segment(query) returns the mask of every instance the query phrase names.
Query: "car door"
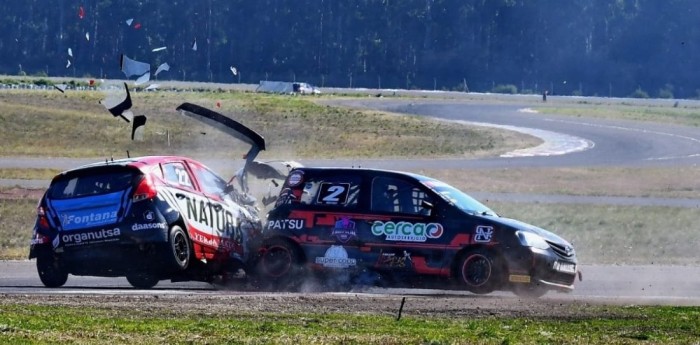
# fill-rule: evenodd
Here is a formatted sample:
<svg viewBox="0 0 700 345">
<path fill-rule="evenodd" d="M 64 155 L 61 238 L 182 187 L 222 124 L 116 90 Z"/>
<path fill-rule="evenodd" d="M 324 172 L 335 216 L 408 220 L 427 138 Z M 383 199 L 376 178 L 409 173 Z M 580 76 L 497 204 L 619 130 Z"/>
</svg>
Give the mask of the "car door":
<svg viewBox="0 0 700 345">
<path fill-rule="evenodd" d="M 364 243 L 365 250 L 371 253 L 375 257 L 374 268 L 382 271 L 400 273 L 414 273 L 434 275 L 442 275 L 449 274 L 443 268 L 445 244 L 444 226 L 434 207 L 436 199 L 424 186 L 405 176 L 398 175 L 376 175 L 371 180 L 371 196 L 369 214 L 371 218 L 368 231 L 363 231 L 361 239 Z"/>
<path fill-rule="evenodd" d="M 194 240 L 200 242 L 208 247 L 208 255 L 225 258 L 229 256 L 244 260 L 249 256 L 248 240 L 251 235 L 250 231 L 254 230 L 251 223 L 253 215 L 231 199 L 230 195 L 226 191 L 226 182 L 220 177 L 202 165 L 192 160 L 186 163 L 190 169 L 203 198 L 196 207 L 198 212 L 196 232 Z"/>
<path fill-rule="evenodd" d="M 294 207 L 287 219 L 268 221 L 268 228 L 292 235 L 302 247 L 309 264 L 316 269 L 339 270 L 352 270 L 358 267 L 362 262 L 359 250 L 357 232 L 364 216 L 359 210 L 359 204 L 361 193 L 361 177 L 356 174 L 346 173 L 330 173 L 322 171 L 307 171 L 304 175 L 302 190 Z"/>
</svg>

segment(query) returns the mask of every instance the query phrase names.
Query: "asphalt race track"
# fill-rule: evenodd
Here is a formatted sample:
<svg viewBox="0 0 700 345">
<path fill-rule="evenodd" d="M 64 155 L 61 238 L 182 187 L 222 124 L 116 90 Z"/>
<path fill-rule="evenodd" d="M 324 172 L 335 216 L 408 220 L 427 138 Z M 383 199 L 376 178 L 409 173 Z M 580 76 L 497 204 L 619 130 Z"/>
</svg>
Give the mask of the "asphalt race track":
<svg viewBox="0 0 700 345">
<path fill-rule="evenodd" d="M 438 160 L 418 159 L 394 160 L 369 159 L 349 160 L 301 160 L 304 165 L 376 167 L 400 170 L 430 169 L 529 167 L 577 167 L 610 166 L 649 167 L 700 166 L 700 128 L 677 126 L 653 123 L 533 114 L 515 103 L 500 104 L 496 102 L 479 103 L 456 100 L 405 100 L 369 98 L 331 102 L 336 105 L 344 105 L 429 116 L 451 121 L 461 121 L 516 130 L 538 136 L 544 140 L 547 146 L 503 156 L 481 159 L 442 159 Z M 545 298 L 557 298 L 624 303 L 684 305 L 700 305 L 700 266 L 603 266 L 582 266 L 583 281 L 577 282 L 575 291 L 570 294 L 549 293 Z M 184 294 L 250 293 L 221 290 L 204 283 L 176 283 L 162 282 L 151 291 L 135 290 L 122 278 L 70 277 L 65 287 L 58 289 L 44 289 L 38 278 L 32 261 L 0 262 L 0 293 L 17 294 L 47 293 L 54 294 L 133 294 L 137 293 Z M 493 199 L 524 201 L 658 205 L 699 208 L 700 199 L 626 198 L 526 195 L 528 194 L 488 194 Z M 0 168 L 51 168 L 66 169 L 95 160 L 79 159 L 1 158 Z M 0 185 L 19 185 L 38 188 L 48 186 L 48 181 L 0 180 Z M 370 289 L 372 293 L 406 294 L 437 293 L 433 291 L 407 291 L 392 289 Z M 202 160 L 216 170 L 218 165 L 231 163 Z"/>
</svg>

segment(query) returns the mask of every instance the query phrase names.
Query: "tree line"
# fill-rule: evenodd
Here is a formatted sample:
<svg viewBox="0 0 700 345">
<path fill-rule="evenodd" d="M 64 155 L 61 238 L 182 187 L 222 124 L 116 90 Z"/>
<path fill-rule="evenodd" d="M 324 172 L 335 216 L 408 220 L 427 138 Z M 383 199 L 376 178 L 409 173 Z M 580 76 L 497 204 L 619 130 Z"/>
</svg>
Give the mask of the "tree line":
<svg viewBox="0 0 700 345">
<path fill-rule="evenodd" d="M 384 0 L 148 0 L 24 0 L 0 2 L 0 73 L 75 77 L 124 78 L 119 65 L 120 54 L 156 66 L 167 62 L 172 69 L 157 76 L 161 79 L 196 81 L 256 83 L 261 80 L 305 81 L 319 86 L 523 92 L 575 95 L 675 97 L 679 98 L 698 97 L 700 70 L 693 65 L 700 52 L 700 2 L 693 0 Z"/>
</svg>

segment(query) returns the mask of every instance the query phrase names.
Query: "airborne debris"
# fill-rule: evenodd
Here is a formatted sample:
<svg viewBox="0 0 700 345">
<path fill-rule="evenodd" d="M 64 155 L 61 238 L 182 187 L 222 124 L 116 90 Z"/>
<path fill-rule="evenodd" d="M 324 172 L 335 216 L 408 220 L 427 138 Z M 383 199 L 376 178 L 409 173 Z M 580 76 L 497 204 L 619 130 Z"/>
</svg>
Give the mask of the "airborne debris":
<svg viewBox="0 0 700 345">
<path fill-rule="evenodd" d="M 141 85 L 149 81 L 150 79 L 150 72 L 147 72 L 141 76 L 135 81 L 135 85 Z"/>
<path fill-rule="evenodd" d="M 230 65 L 230 69 L 233 75 L 236 76 L 238 73 L 237 69 L 235 67 L 231 66 Z"/>
<path fill-rule="evenodd" d="M 78 15 L 79 19 L 84 19 L 85 15 L 85 11 L 83 7 L 84 6 L 80 6 L 78 10 Z"/>
<path fill-rule="evenodd" d="M 86 32 L 85 37 L 87 41 L 90 41 L 90 36 L 89 32 Z"/>
<path fill-rule="evenodd" d="M 66 68 L 69 68 L 71 66 L 71 62 L 68 58 L 67 61 Z"/>
<path fill-rule="evenodd" d="M 154 74 L 154 76 L 157 76 L 160 72 L 165 71 L 169 71 L 170 67 L 168 64 L 169 63 L 164 63 L 159 66 Z"/>
<path fill-rule="evenodd" d="M 163 47 L 160 47 L 152 49 L 152 52 L 157 52 L 167 49 L 167 47 L 165 46 L 161 46 Z"/>
<path fill-rule="evenodd" d="M 74 57 L 73 56 L 72 48 L 68 48 L 68 54 L 70 57 Z"/>
<path fill-rule="evenodd" d="M 150 72 L 150 64 L 134 60 L 127 57 L 126 55 L 122 54 L 120 60 L 120 67 L 122 72 L 124 72 L 125 76 L 129 78 L 135 75 L 141 77 L 145 74 Z"/>
<path fill-rule="evenodd" d="M 125 121 L 130 122 L 130 119 L 126 118 L 129 114 L 125 115 L 123 114 L 127 111 L 132 107 L 132 103 L 129 90 L 126 82 L 125 81 L 124 86 L 126 93 L 125 97 L 108 95 L 108 97 L 99 102 L 115 117 L 119 116 L 123 118 Z"/>
<path fill-rule="evenodd" d="M 192 45 L 192 49 L 193 51 L 197 51 L 197 42 L 196 37 L 193 41 Z"/>
<path fill-rule="evenodd" d="M 126 20 L 126 24 L 129 26 L 131 26 L 132 23 L 134 19 L 132 18 Z"/>
<path fill-rule="evenodd" d="M 54 84 L 54 88 L 55 88 L 61 92 L 61 93 L 65 93 L 65 91 L 67 88 L 67 84 Z"/>
<path fill-rule="evenodd" d="M 134 140 L 141 141 L 143 140 L 144 130 L 145 125 L 147 121 L 147 117 L 144 115 L 138 115 L 133 118 L 131 139 Z"/>
</svg>

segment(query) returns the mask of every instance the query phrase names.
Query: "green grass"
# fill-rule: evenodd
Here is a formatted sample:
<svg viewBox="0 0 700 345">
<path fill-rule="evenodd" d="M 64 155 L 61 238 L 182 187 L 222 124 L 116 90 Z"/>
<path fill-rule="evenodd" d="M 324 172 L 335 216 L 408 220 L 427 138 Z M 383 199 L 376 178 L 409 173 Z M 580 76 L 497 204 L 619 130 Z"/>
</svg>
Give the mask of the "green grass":
<svg viewBox="0 0 700 345">
<path fill-rule="evenodd" d="M 675 167 L 605 167 L 521 168 L 479 169 L 437 169 L 429 167 L 417 172 L 448 182 L 466 192 L 533 193 L 538 194 L 553 194 L 599 196 L 684 198 L 700 198 L 700 166 L 677 166 Z"/>
<path fill-rule="evenodd" d="M 587 118 L 591 117 L 613 119 L 621 119 L 639 121 L 644 121 L 700 127 L 700 108 L 692 107 L 655 106 L 623 105 L 615 105 L 583 104 L 570 106 L 566 105 L 560 105 L 553 107 L 539 107 L 533 108 L 541 113 L 548 114 L 566 115 Z"/>
<path fill-rule="evenodd" d="M 698 209 L 686 208 L 600 205 L 534 204 L 487 202 L 487 205 L 503 216 L 520 220 L 549 230 L 567 239 L 575 246 L 580 262 L 587 264 L 602 263 L 629 264 L 700 264 L 700 258 L 697 254 L 697 245 L 700 241 L 697 222 Z"/>
<path fill-rule="evenodd" d="M 0 135 L 3 139 L 0 156 L 123 157 L 128 149 L 132 155 L 163 154 L 176 154 L 197 157 L 239 157 L 248 150 L 247 146 L 211 128 L 178 114 L 174 109 L 185 101 L 213 109 L 240 121 L 266 137 L 268 151 L 263 152 L 263 157 L 283 158 L 326 157 L 429 157 L 452 156 L 470 157 L 496 154 L 537 144 L 539 140 L 528 136 L 490 129 L 473 128 L 462 125 L 424 119 L 417 116 L 400 116 L 372 111 L 361 111 L 317 105 L 308 98 L 238 92 L 182 92 L 132 93 L 134 114 L 146 114 L 148 118 L 143 141 L 130 141 L 131 126 L 123 120 L 113 117 L 99 102 L 105 98 L 105 93 L 94 91 L 68 91 L 64 94 L 54 91 L 0 90 Z"/>
<path fill-rule="evenodd" d="M 147 343 L 190 344 L 450 344 L 530 344 L 553 343 L 580 344 L 625 344 L 641 342 L 648 344 L 675 343 L 696 343 L 700 334 L 700 307 L 611 307 L 589 306 L 583 308 L 604 316 L 590 316 L 586 313 L 563 318 L 553 317 L 497 317 L 493 316 L 471 317 L 429 317 L 407 316 L 396 322 L 394 316 L 360 313 L 258 313 L 236 312 L 213 313 L 189 312 L 185 309 L 161 312 L 157 315 L 144 310 L 135 309 L 83 306 L 78 307 L 12 304 L 6 303 L 0 316 L 0 342 L 18 344 L 73 343 L 93 344 L 102 343 L 123 344 Z"/>
<path fill-rule="evenodd" d="M 14 168 L 0 168 L 0 179 L 23 179 L 30 180 L 34 179 L 45 180 L 49 180 L 62 171 L 59 169 L 53 169 L 31 168 L 26 169 Z"/>
</svg>

